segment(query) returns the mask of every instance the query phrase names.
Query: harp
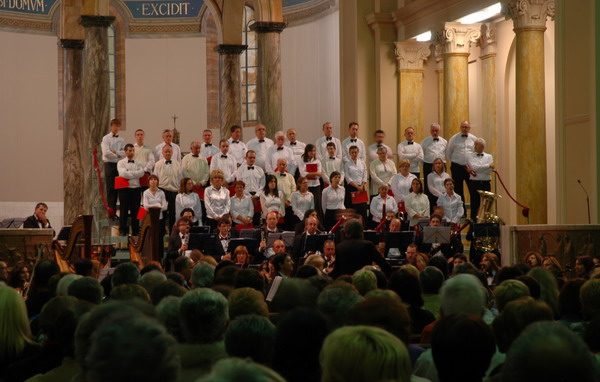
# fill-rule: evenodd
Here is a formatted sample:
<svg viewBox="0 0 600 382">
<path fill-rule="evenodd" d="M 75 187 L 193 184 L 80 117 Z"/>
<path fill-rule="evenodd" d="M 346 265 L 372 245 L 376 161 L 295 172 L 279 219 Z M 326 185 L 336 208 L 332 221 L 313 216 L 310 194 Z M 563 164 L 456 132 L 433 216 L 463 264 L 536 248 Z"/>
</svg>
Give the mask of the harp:
<svg viewBox="0 0 600 382">
<path fill-rule="evenodd" d="M 81 239 L 83 239 L 84 257 L 90 259 L 91 259 L 91 232 L 93 219 L 93 215 L 79 215 L 72 223 L 67 244 L 63 250 L 56 240 L 53 244 L 54 255 L 55 260 L 58 265 L 61 272 L 75 272 L 72 265 L 80 256 L 76 250 Z"/>
<path fill-rule="evenodd" d="M 137 264 L 139 267 L 143 267 L 147 263 L 151 261 L 160 261 L 162 257 L 161 248 L 164 247 L 161 232 L 160 215 L 161 209 L 157 207 L 148 208 L 148 212 L 142 221 L 142 224 L 140 228 L 140 233 L 136 240 L 132 237 L 129 238 L 130 261 Z"/>
</svg>

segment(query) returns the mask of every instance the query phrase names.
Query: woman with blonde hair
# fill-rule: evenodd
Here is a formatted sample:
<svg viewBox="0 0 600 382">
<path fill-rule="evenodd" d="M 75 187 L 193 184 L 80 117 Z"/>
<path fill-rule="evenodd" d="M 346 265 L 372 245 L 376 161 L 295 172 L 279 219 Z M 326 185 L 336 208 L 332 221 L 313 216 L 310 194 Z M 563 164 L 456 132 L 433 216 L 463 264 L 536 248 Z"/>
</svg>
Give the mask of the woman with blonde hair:
<svg viewBox="0 0 600 382">
<path fill-rule="evenodd" d="M 198 194 L 193 191 L 194 183 L 191 178 L 186 177 L 181 180 L 178 194 L 175 199 L 175 214 L 178 218 L 181 216 L 181 212 L 186 208 L 191 208 L 194 212 L 194 216 L 189 224 L 194 225 L 202 225 L 202 210 L 200 200 Z"/>
<path fill-rule="evenodd" d="M 204 199 L 205 203 L 207 221 L 206 223 L 210 226 L 212 230 L 216 229 L 218 225 L 217 222 L 224 217 L 228 216 L 230 212 L 230 194 L 228 189 L 224 185 L 225 177 L 223 171 L 219 169 L 213 169 L 210 174 L 210 183 L 212 184 L 205 189 Z"/>
<path fill-rule="evenodd" d="M 322 382 L 338 382 L 389 381 L 408 382 L 411 378 L 411 363 L 409 354 L 405 345 L 401 340 L 383 329 L 367 326 L 350 326 L 337 329 L 325 339 L 320 355 L 320 361 L 322 369 Z"/>
</svg>

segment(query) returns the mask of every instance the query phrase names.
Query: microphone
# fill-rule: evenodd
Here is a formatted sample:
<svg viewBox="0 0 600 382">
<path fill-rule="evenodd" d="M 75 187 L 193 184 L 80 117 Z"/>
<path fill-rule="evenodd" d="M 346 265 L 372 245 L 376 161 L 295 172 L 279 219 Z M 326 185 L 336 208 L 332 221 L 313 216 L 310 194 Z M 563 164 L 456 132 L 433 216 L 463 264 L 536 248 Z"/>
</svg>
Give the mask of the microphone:
<svg viewBox="0 0 600 382">
<path fill-rule="evenodd" d="M 577 179 L 577 183 L 578 183 L 585 194 L 586 195 L 587 209 L 588 220 L 588 224 L 591 224 L 591 220 L 590 207 L 589 195 L 587 191 L 583 185 L 580 179 Z"/>
</svg>

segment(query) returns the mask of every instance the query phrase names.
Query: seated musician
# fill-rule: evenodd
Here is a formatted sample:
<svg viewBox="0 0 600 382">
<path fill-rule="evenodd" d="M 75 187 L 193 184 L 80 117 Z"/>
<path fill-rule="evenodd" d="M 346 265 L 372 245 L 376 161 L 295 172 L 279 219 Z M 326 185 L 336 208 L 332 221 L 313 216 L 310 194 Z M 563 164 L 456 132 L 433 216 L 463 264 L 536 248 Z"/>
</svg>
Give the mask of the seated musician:
<svg viewBox="0 0 600 382">
<path fill-rule="evenodd" d="M 304 213 L 304 217 L 303 218 L 295 227 L 295 235 L 299 235 L 303 233 L 305 229 L 306 219 L 308 219 L 308 217 L 312 217 L 317 218 L 318 224 L 318 230 L 321 231 L 325 231 L 325 229 L 322 224 L 318 217 L 317 210 L 313 209 L 309 209 Z"/>
<path fill-rule="evenodd" d="M 33 215 L 28 217 L 24 222 L 22 228 L 52 228 L 50 224 L 49 220 L 46 215 L 48 208 L 46 203 L 41 202 L 37 203 Z"/>
<path fill-rule="evenodd" d="M 459 195 L 454 192 L 454 181 L 450 178 L 444 180 L 445 193 L 441 195 L 438 199 L 437 204 L 444 208 L 445 214 L 443 220 L 450 223 L 457 224 L 459 223 L 464 214 L 464 208 L 462 199 Z"/>
<path fill-rule="evenodd" d="M 392 196 L 388 196 L 389 186 L 386 184 L 382 184 L 384 185 L 379 186 L 379 194 L 373 198 L 370 205 L 370 209 L 372 221 L 371 227 L 379 227 L 383 219 L 387 219 L 389 215 L 394 216 L 398 211 L 398 207 L 397 203 Z"/>
<path fill-rule="evenodd" d="M 323 246 L 323 255 L 325 262 L 324 273 L 329 274 L 333 269 L 335 265 L 336 255 L 336 243 L 332 240 L 326 240 Z"/>
<path fill-rule="evenodd" d="M 230 198 L 230 211 L 233 222 L 235 225 L 237 231 L 244 228 L 248 229 L 252 227 L 254 212 L 254 205 L 251 196 L 245 193 L 245 182 L 238 180 L 234 183 L 235 187 L 235 195 Z"/>
<path fill-rule="evenodd" d="M 310 236 L 316 235 L 319 233 L 318 228 L 318 220 L 312 216 L 307 219 L 305 231 L 300 235 L 296 235 L 294 241 L 292 253 L 295 264 L 302 265 L 306 256 L 313 253 L 308 251 L 306 247 L 307 242 L 307 238 Z"/>
<path fill-rule="evenodd" d="M 277 227 L 278 219 L 278 213 L 274 211 L 270 211 L 266 216 L 265 224 L 261 232 L 261 241 L 258 249 L 259 255 L 265 258 L 268 258 L 273 255 L 273 252 L 267 249 L 267 242 L 269 234 L 278 233 L 283 232 Z M 285 250 L 285 243 L 284 245 L 284 252 Z"/>
<path fill-rule="evenodd" d="M 420 252 L 426 253 L 430 256 L 443 256 L 449 260 L 455 253 L 462 252 L 464 248 L 459 235 L 451 235 L 450 242 L 448 243 L 423 243 L 423 236 L 417 237 L 416 241 L 418 245 Z M 429 224 L 430 227 L 437 227 L 442 226 L 442 216 L 434 214 L 430 217 Z"/>
<path fill-rule="evenodd" d="M 180 212 L 179 217 L 179 219 L 184 219 L 188 221 L 190 227 L 195 227 L 199 225 L 199 222 L 194 220 L 195 215 L 193 209 L 189 208 L 185 208 Z M 179 220 L 173 225 L 171 232 L 171 235 L 178 232 L 178 224 Z"/>
<path fill-rule="evenodd" d="M 167 258 L 172 260 L 180 256 L 185 255 L 188 250 L 189 235 L 189 231 L 190 225 L 188 219 L 181 218 L 176 222 L 177 228 L 176 232 L 172 233 L 169 238 L 167 253 Z"/>
</svg>

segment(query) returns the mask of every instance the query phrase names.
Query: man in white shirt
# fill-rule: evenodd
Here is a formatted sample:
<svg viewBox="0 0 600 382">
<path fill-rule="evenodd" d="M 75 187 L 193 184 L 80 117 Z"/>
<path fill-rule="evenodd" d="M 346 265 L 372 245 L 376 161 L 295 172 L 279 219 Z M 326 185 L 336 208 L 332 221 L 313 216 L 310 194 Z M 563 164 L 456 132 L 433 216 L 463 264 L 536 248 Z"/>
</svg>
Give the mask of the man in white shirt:
<svg viewBox="0 0 600 382">
<path fill-rule="evenodd" d="M 265 187 L 265 174 L 262 168 L 256 164 L 256 153 L 252 150 L 247 150 L 245 163 L 238 167 L 234 175 L 235 179 L 243 181 L 245 184 L 245 192 L 258 199 L 258 193 Z"/>
<path fill-rule="evenodd" d="M 255 152 L 256 162 L 254 163 L 265 171 L 266 156 L 268 148 L 274 145 L 274 141 L 266 137 L 266 128 L 263 124 L 258 124 L 255 128 L 255 133 L 256 137 L 251 139 L 247 143 L 247 149 Z"/>
<path fill-rule="evenodd" d="M 294 155 L 292 150 L 284 145 L 285 141 L 285 135 L 282 130 L 275 133 L 275 144 L 268 149 L 267 153 L 265 171 L 265 173 L 270 174 L 275 173 L 279 158 L 280 159 L 284 159 L 287 164 L 288 171 L 292 174 L 295 173 L 297 167 L 295 163 Z"/>
<path fill-rule="evenodd" d="M 210 158 L 219 152 L 219 146 L 213 145 L 212 140 L 213 135 L 211 129 L 207 129 L 203 131 L 203 143 L 201 147 L 200 155 L 207 160 L 210 165 Z"/>
<path fill-rule="evenodd" d="M 234 181 L 234 174 L 237 169 L 237 165 L 236 161 L 233 156 L 229 154 L 229 150 L 230 146 L 228 140 L 222 138 L 219 144 L 220 152 L 221 153 L 213 156 L 210 165 L 210 173 L 214 170 L 219 169 L 223 172 L 224 176 L 224 181 L 228 184 Z"/>
<path fill-rule="evenodd" d="M 470 175 L 469 183 L 468 184 L 471 201 L 470 205 L 471 213 L 471 218 L 475 223 L 475 221 L 480 204 L 480 196 L 477 190 L 490 191 L 491 189 L 491 174 L 494 168 L 492 155 L 484 152 L 486 141 L 482 138 L 478 138 L 475 140 L 474 147 L 475 153 L 468 159 L 467 169 Z"/>
<path fill-rule="evenodd" d="M 330 177 L 331 173 L 335 171 L 340 173 L 340 184 L 344 184 L 344 168 L 342 159 L 336 156 L 336 146 L 334 142 L 328 142 L 326 146 L 327 150 L 327 156 L 321 159 L 322 167 L 323 171 L 321 176 L 326 187 L 330 184 Z"/>
<path fill-rule="evenodd" d="M 348 129 L 349 137 L 345 138 L 341 143 L 343 152 L 342 155 L 343 159 L 345 160 L 349 158 L 349 147 L 355 146 L 359 148 L 359 158 L 366 162 L 366 152 L 364 143 L 358 136 L 359 126 L 357 122 L 350 122 Z"/>
<path fill-rule="evenodd" d="M 422 148 L 420 144 L 414 141 L 415 131 L 413 127 L 407 127 L 404 134 L 406 139 L 398 144 L 397 148 L 399 160 L 409 160 L 410 164 L 410 172 L 418 178 L 420 177 L 420 164 L 423 160 L 424 156 Z"/>
<path fill-rule="evenodd" d="M 120 236 L 125 236 L 130 232 L 127 225 L 128 217 L 131 221 L 131 232 L 133 236 L 138 236 L 139 232 L 139 222 L 137 219 L 137 212 L 140 205 L 141 196 L 141 192 L 139 180 L 145 173 L 143 166 L 134 160 L 135 152 L 135 147 L 131 144 L 126 144 L 124 150 L 126 157 L 118 161 L 117 166 L 119 176 L 128 180 L 128 186 L 119 189 L 120 212 L 119 227 Z"/>
<path fill-rule="evenodd" d="M 163 158 L 156 162 L 154 170 L 154 174 L 159 178 L 159 188 L 164 192 L 168 204 L 167 213 L 167 217 L 165 220 L 170 231 L 177 219 L 175 215 L 175 200 L 179 189 L 181 178 L 181 164 L 173 159 L 173 151 L 170 145 L 164 145 L 162 151 Z"/>
<path fill-rule="evenodd" d="M 327 157 L 327 144 L 332 141 L 336 147 L 336 157 L 342 159 L 342 148 L 341 141 L 337 138 L 333 136 L 333 126 L 331 122 L 324 122 L 322 129 L 324 135 L 317 140 L 315 145 L 317 149 L 317 158 L 322 159 Z"/>
<path fill-rule="evenodd" d="M 455 192 L 460 196 L 463 201 L 463 208 L 465 198 L 464 191 L 464 187 L 463 183 L 468 181 L 470 175 L 467 169 L 468 160 L 474 152 L 474 144 L 477 137 L 469 133 L 471 127 L 469 121 L 462 121 L 460 128 L 460 132 L 451 137 L 448 143 L 446 151 L 446 156 L 451 162 L 451 174 L 455 184 Z"/>
<path fill-rule="evenodd" d="M 247 149 L 247 147 L 245 143 L 241 141 L 242 129 L 239 125 L 233 125 L 230 129 L 231 134 L 228 140 L 229 144 L 229 155 L 233 156 L 235 160 L 238 167 L 243 163 Z"/>
<path fill-rule="evenodd" d="M 294 159 L 297 164 L 301 163 L 301 157 L 304 153 L 306 145 L 305 143 L 297 140 L 297 134 L 296 129 L 291 128 L 286 131 L 287 139 L 285 143 L 285 146 L 291 149 L 294 155 Z"/>
<path fill-rule="evenodd" d="M 134 155 L 134 159 L 137 163 L 141 164 L 145 172 L 145 176 L 140 180 L 140 185 L 144 191 L 148 186 L 147 178 L 153 171 L 155 162 L 155 158 L 152 149 L 144 145 L 145 132 L 141 129 L 137 129 L 135 132 L 135 138 L 136 142 L 134 145 L 135 154 Z"/>
<path fill-rule="evenodd" d="M 375 143 L 369 145 L 368 150 L 368 156 L 370 160 L 378 159 L 377 149 L 381 147 L 385 147 L 387 151 L 387 156 L 389 159 L 393 158 L 393 153 L 392 149 L 388 145 L 384 144 L 385 135 L 384 131 L 379 129 L 375 131 L 374 136 Z"/>
<path fill-rule="evenodd" d="M 110 121 L 110 132 L 102 138 L 101 146 L 102 154 L 102 159 L 104 163 L 104 167 L 108 205 L 114 211 L 116 211 L 116 207 L 118 194 L 114 187 L 114 180 L 117 175 L 118 177 L 117 162 L 121 159 L 125 157 L 124 149 L 125 143 L 122 137 L 119 136 L 119 130 L 121 126 L 121 121 L 115 118 Z"/>
<path fill-rule="evenodd" d="M 201 146 L 199 141 L 196 140 L 191 143 L 190 148 L 191 152 L 185 155 L 182 160 L 182 177 L 186 177 L 189 178 L 197 185 L 205 186 L 208 181 L 210 172 L 208 163 L 206 159 L 200 156 Z"/>
<path fill-rule="evenodd" d="M 437 122 L 430 125 L 430 135 L 423 140 L 421 144 L 424 156 L 423 157 L 424 192 L 429 195 L 429 191 L 427 181 L 427 177 L 433 169 L 433 163 L 435 159 L 439 158 L 445 161 L 447 142 L 444 138 L 439 135 L 441 128 Z"/>
<path fill-rule="evenodd" d="M 163 156 L 163 146 L 167 145 L 171 146 L 172 152 L 172 157 L 171 159 L 176 161 L 180 163 L 182 158 L 181 155 L 181 149 L 177 144 L 173 142 L 173 132 L 169 129 L 164 129 L 162 135 L 163 141 L 155 147 L 154 151 L 155 161 L 165 158 Z"/>
</svg>

